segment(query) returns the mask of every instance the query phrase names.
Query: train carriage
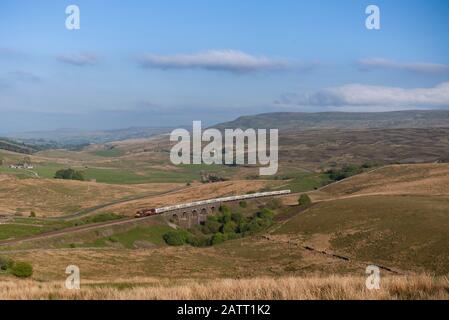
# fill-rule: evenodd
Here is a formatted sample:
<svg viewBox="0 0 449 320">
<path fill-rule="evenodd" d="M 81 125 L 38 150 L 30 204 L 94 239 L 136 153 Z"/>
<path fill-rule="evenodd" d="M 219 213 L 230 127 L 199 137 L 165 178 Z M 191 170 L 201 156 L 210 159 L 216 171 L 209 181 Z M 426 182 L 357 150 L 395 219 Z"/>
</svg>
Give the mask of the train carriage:
<svg viewBox="0 0 449 320">
<path fill-rule="evenodd" d="M 256 198 L 273 196 L 290 194 L 292 190 L 280 190 L 282 191 L 262 192 L 244 195 L 227 197 L 211 199 L 182 204 L 158 208 L 142 209 L 137 211 L 135 217 L 140 218 L 159 214 L 171 211 L 188 208 L 199 206 L 206 204 L 229 202 Z"/>
</svg>

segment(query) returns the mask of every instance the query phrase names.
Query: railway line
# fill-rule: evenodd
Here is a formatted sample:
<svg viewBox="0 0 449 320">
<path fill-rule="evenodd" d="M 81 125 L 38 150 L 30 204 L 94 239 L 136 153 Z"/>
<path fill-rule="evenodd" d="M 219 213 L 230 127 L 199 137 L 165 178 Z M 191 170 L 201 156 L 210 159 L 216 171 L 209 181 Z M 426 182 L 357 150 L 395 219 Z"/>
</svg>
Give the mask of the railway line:
<svg viewBox="0 0 449 320">
<path fill-rule="evenodd" d="M 244 195 L 210 199 L 165 207 L 150 209 L 142 209 L 147 212 L 145 215 L 137 215 L 133 218 L 127 218 L 111 221 L 81 226 L 71 227 L 39 234 L 32 236 L 19 239 L 9 239 L 0 241 L 0 246 L 6 246 L 55 237 L 67 234 L 81 232 L 103 228 L 131 223 L 137 223 L 145 219 L 148 219 L 156 215 L 160 215 L 181 209 L 186 209 L 206 204 L 233 202 L 231 201 L 249 200 L 258 198 L 280 196 L 292 194 L 290 190 L 258 193 Z"/>
<path fill-rule="evenodd" d="M 18 244 L 24 242 L 47 238 L 58 236 L 75 232 L 79 232 L 91 230 L 117 225 L 132 223 L 136 222 L 137 219 L 133 218 L 127 218 L 117 221 L 105 222 L 83 226 L 67 228 L 60 230 L 44 233 L 37 235 L 19 239 L 14 239 L 4 240 L 0 241 L 0 246 L 4 246 Z M 329 184 L 318 189 L 319 190 L 325 189 L 331 185 L 338 184 L 351 179 L 356 176 L 352 176 L 347 178 L 340 181 Z M 290 196 L 299 195 L 303 193 L 292 193 L 288 193 L 279 195 L 280 197 L 285 196 Z M 373 172 L 382 168 L 380 167 L 364 172 L 369 173 Z M 148 219 L 153 215 L 149 215 L 151 216 L 140 217 L 140 219 Z M 121 201 L 119 202 L 124 203 L 131 200 L 130 199 Z M 180 190 L 172 190 L 167 193 L 176 192 Z M 77 215 L 84 215 L 85 212 L 82 213 Z M 110 204 L 105 205 L 109 206 Z"/>
<path fill-rule="evenodd" d="M 203 206 L 204 205 L 208 205 L 217 204 L 236 201 L 248 200 L 265 197 L 269 197 L 285 195 L 291 194 L 291 190 L 280 190 L 282 191 L 262 192 L 249 194 L 236 196 L 224 197 L 216 198 L 205 200 L 164 207 L 156 208 L 142 209 L 137 212 L 135 217 L 137 218 L 154 215 L 180 210 Z"/>
</svg>

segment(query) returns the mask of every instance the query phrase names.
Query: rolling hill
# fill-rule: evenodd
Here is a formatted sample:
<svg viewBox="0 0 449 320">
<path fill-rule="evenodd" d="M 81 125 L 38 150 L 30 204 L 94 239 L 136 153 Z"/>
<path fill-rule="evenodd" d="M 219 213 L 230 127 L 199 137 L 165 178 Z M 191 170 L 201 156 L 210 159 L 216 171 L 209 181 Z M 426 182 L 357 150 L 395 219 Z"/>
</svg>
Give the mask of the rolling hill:
<svg viewBox="0 0 449 320">
<path fill-rule="evenodd" d="M 96 183 L 93 182 L 51 179 L 18 179 L 10 175 L 4 175 L 0 174 L 0 214 L 11 214 L 29 216 L 31 211 L 35 212 L 38 217 L 45 217 L 71 214 L 84 209 L 112 202 L 123 199 L 129 199 L 141 195 L 150 195 L 178 188 L 180 184 L 160 183 L 127 186 Z"/>
<path fill-rule="evenodd" d="M 426 272 L 445 275 L 449 270 L 449 254 L 447 250 L 449 222 L 449 164 L 421 164 L 419 165 L 396 165 L 380 168 L 339 182 L 310 193 L 315 205 L 302 214 L 298 214 L 286 222 L 274 232 L 275 237 L 285 237 L 321 251 L 337 253 L 360 262 L 386 265 L 402 272 Z"/>
<path fill-rule="evenodd" d="M 0 149 L 15 152 L 17 153 L 30 154 L 37 152 L 40 149 L 36 147 L 31 145 L 11 140 L 10 139 L 0 138 Z"/>
<path fill-rule="evenodd" d="M 174 227 L 158 216 L 142 222 L 134 220 L 129 224 L 92 230 L 24 243 L 10 248 L 0 247 L 0 253 L 17 260 L 32 262 L 35 273 L 28 286 L 41 288 L 64 278 L 61 272 L 71 262 L 83 269 L 83 281 L 99 287 L 84 286 L 83 296 L 111 294 L 111 289 L 120 287 L 122 294 L 137 295 L 142 298 L 164 293 L 165 287 L 170 286 L 170 294 L 176 296 L 199 289 L 197 283 L 223 283 L 226 294 L 236 294 L 229 281 L 247 281 L 253 283 L 256 278 L 270 283 L 268 288 L 259 281 L 251 292 L 274 292 L 288 297 L 307 298 L 299 294 L 303 289 L 291 286 L 299 281 L 310 283 L 309 296 L 350 298 L 373 297 L 364 287 L 366 265 L 374 264 L 381 267 L 382 289 L 373 293 L 389 299 L 433 297 L 447 298 L 447 279 L 443 277 L 449 272 L 449 254 L 447 250 L 449 222 L 449 164 L 423 164 L 419 165 L 397 165 L 382 167 L 311 192 L 314 203 L 305 210 L 291 205 L 278 207 L 273 226 L 260 233 L 211 246 L 198 248 L 190 246 L 172 247 L 165 244 L 162 238 L 163 234 Z M 190 189 L 190 194 L 175 193 L 147 201 L 131 201 L 125 206 L 134 209 L 143 205 L 156 205 L 158 200 L 183 201 L 205 193 L 208 186 L 201 185 Z M 217 185 L 218 192 L 232 191 L 234 186 L 227 182 Z M 51 291 L 53 296 L 65 295 L 66 290 L 60 290 L 55 286 Z M 248 284 L 238 284 L 238 290 L 243 290 L 251 297 Z M 264 203 L 248 203 L 248 208 L 263 208 Z M 34 290 L 36 298 L 50 291 Z M 110 207 L 113 212 L 121 212 L 122 205 Z M 236 203 L 230 210 L 243 210 Z M 150 291 L 156 282 L 159 292 Z M 252 187 L 249 181 L 245 188 Z M 290 198 L 297 200 L 297 194 Z M 114 292 L 114 298 L 120 295 Z"/>
<path fill-rule="evenodd" d="M 134 128 L 130 128 L 107 130 L 98 130 L 94 131 L 74 129 L 60 129 L 48 131 L 37 131 L 18 133 L 13 133 L 6 136 L 12 139 L 19 139 L 31 144 L 39 145 L 52 143 L 56 145 L 56 147 L 67 146 L 72 146 L 95 143 L 104 143 L 114 141 L 118 141 L 137 138 L 146 138 L 163 133 L 170 132 L 171 128 L 167 127 L 153 128 L 148 128 L 136 127 Z"/>
<path fill-rule="evenodd" d="M 384 129 L 405 128 L 428 128 L 449 127 L 449 110 L 429 110 L 425 111 L 415 110 L 409 111 L 379 112 L 364 113 L 350 112 L 324 112 L 316 113 L 288 112 L 268 113 L 256 115 L 244 116 L 240 117 L 233 121 L 218 124 L 212 127 L 220 129 L 231 128 L 239 128 L 243 129 L 252 128 L 277 128 L 281 130 L 287 130 L 292 129 L 296 130 L 325 129 L 369 129 L 380 128 Z"/>
</svg>

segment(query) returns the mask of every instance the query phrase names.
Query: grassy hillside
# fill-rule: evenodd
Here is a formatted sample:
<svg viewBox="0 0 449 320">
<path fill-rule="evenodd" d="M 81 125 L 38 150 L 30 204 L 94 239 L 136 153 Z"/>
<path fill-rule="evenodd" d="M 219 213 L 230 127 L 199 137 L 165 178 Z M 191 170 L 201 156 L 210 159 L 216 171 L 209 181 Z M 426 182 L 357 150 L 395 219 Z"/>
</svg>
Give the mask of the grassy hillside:
<svg viewBox="0 0 449 320">
<path fill-rule="evenodd" d="M 280 132 L 279 145 L 279 158 L 282 165 L 300 166 L 311 169 L 326 168 L 333 165 L 340 166 L 347 164 L 359 164 L 370 163 L 382 165 L 398 163 L 418 163 L 449 162 L 449 128 L 429 128 L 427 129 L 386 129 L 348 130 L 317 130 L 305 131 L 293 130 Z"/>
<path fill-rule="evenodd" d="M 449 242 L 449 199 L 436 197 L 402 196 L 366 196 L 322 202 L 302 214 L 297 215 L 275 231 L 275 235 L 287 235 L 293 239 L 306 245 L 348 256 L 356 260 L 368 263 L 376 263 L 409 271 L 426 271 L 446 275 L 449 271 L 449 252 L 446 247 Z"/>
<path fill-rule="evenodd" d="M 414 165 L 393 165 L 381 168 L 362 174 L 355 176 L 350 179 L 342 181 L 339 183 L 330 185 L 317 192 L 312 193 L 313 197 L 317 199 L 326 198 L 333 198 L 349 196 L 374 195 L 405 195 L 428 196 L 449 196 L 449 164 L 416 164 Z"/>
<path fill-rule="evenodd" d="M 168 247 L 161 241 L 161 235 L 172 227 L 157 217 L 148 224 L 114 228 L 64 236 L 58 240 L 52 239 L 29 243 L 15 249 L 41 248 L 39 256 L 29 251 L 14 256 L 35 262 L 39 274 L 45 275 L 56 267 L 44 265 L 45 255 L 51 255 L 61 264 L 65 263 L 67 252 L 63 251 L 45 253 L 46 247 L 69 248 L 73 242 L 77 248 L 97 248 L 95 254 L 98 265 L 87 264 L 91 259 L 91 253 L 79 251 L 70 251 L 71 257 L 86 267 L 85 273 L 95 279 L 95 272 L 110 260 L 124 259 L 130 262 L 115 266 L 117 272 L 123 272 L 135 276 L 162 276 L 170 271 L 171 278 L 183 277 L 186 273 L 191 277 L 201 277 L 206 273 L 208 277 L 297 276 L 315 274 L 340 274 L 363 275 L 366 265 L 373 264 L 384 266 L 403 273 L 426 272 L 441 275 L 449 273 L 449 254 L 447 250 L 449 223 L 449 197 L 436 191 L 447 187 L 447 180 L 434 180 L 435 190 L 422 187 L 427 177 L 448 171 L 449 165 L 430 165 L 385 167 L 341 182 L 312 193 L 326 196 L 316 197 L 313 206 L 306 210 L 296 207 L 281 207 L 273 226 L 261 233 L 205 248 L 197 248 L 186 246 L 180 248 Z M 200 185 L 181 192 L 163 196 L 133 201 L 126 204 L 113 206 L 107 209 L 119 214 L 142 207 L 201 199 L 203 194 L 213 192 L 218 195 L 249 192 L 255 183 L 242 181 L 239 187 L 234 183 L 225 182 L 214 185 L 214 190 L 208 185 Z M 264 204 L 257 202 L 247 207 L 255 211 Z M 404 182 L 420 185 L 416 190 L 408 189 Z M 350 185 L 360 187 L 352 195 Z M 398 188 L 404 188 L 403 194 L 397 192 Z M 378 193 L 371 192 L 370 188 L 376 188 Z M 135 248 L 139 251 L 121 251 Z M 241 209 L 231 206 L 232 211 Z M 346 257 L 349 261 L 333 255 Z M 179 269 L 173 270 L 173 264 Z"/>
<path fill-rule="evenodd" d="M 143 194 L 148 194 L 171 190 L 180 186 L 176 184 L 157 184 L 126 186 L 111 185 L 87 182 L 72 181 L 51 179 L 17 179 L 13 177 L 4 175 L 0 175 L 0 213 L 20 214 L 28 216 L 32 210 L 39 216 L 50 216 L 68 214 L 84 209 L 106 203 L 112 202 L 116 200 Z"/>
<path fill-rule="evenodd" d="M 276 236 L 286 235 L 304 245 L 345 255 L 360 261 L 381 263 L 404 270 L 423 271 L 445 274 L 449 273 L 449 254 L 447 250 L 449 223 L 449 164 L 420 164 L 418 165 L 394 165 L 377 169 L 328 186 L 310 194 L 315 203 L 312 208 L 288 221 L 275 231 Z M 290 202 L 296 200 L 291 197 Z"/>
<path fill-rule="evenodd" d="M 315 113 L 289 112 L 269 113 L 256 115 L 244 116 L 232 121 L 213 126 L 220 129 L 231 128 L 277 128 L 282 130 L 291 129 L 299 130 L 322 129 L 357 129 L 380 128 L 386 129 L 397 128 L 416 128 L 449 127 L 449 111 L 445 110 L 420 111 L 415 111 L 375 112 L 368 113 L 346 112 L 325 112 Z"/>
</svg>

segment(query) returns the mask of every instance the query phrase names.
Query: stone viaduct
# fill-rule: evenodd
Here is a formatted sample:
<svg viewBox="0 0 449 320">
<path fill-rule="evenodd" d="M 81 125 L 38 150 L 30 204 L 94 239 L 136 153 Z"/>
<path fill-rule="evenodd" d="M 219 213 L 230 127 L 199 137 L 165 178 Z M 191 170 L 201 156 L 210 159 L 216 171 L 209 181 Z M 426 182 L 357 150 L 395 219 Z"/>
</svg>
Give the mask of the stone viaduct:
<svg viewBox="0 0 449 320">
<path fill-rule="evenodd" d="M 178 225 L 185 228 L 190 228 L 201 223 L 205 221 L 208 215 L 216 214 L 219 210 L 222 203 L 220 202 L 214 202 L 216 203 L 207 204 L 181 209 L 170 211 L 162 214 L 165 219 Z"/>
</svg>

